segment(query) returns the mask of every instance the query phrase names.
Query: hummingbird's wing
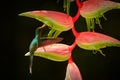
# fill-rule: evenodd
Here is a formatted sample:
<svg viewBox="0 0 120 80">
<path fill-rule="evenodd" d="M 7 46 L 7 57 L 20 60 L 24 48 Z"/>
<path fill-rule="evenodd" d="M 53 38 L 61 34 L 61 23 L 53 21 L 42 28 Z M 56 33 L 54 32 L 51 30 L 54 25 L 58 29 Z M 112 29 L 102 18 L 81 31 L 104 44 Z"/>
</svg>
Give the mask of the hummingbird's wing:
<svg viewBox="0 0 120 80">
<path fill-rule="evenodd" d="M 40 39 L 42 40 L 40 46 L 43 46 L 52 44 L 60 42 L 64 39 L 60 37 L 56 38 L 48 37 L 44 37 Z"/>
</svg>

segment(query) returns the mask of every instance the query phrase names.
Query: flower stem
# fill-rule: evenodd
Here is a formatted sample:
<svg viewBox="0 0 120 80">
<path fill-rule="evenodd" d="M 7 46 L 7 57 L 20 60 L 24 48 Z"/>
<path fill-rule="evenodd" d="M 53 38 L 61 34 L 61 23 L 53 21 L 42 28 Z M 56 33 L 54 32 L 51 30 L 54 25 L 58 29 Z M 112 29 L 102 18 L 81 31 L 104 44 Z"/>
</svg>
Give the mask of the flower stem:
<svg viewBox="0 0 120 80">
<path fill-rule="evenodd" d="M 77 21 L 80 15 L 80 10 L 83 4 L 81 4 L 83 3 L 78 0 L 76 0 L 76 4 L 78 8 L 76 15 L 72 18 L 74 23 Z"/>
<path fill-rule="evenodd" d="M 76 14 L 72 19 L 74 23 L 77 21 L 80 15 L 80 10 L 83 4 L 81 4 L 83 3 L 78 0 L 76 0 L 76 4 L 78 8 L 78 10 Z M 77 37 L 78 36 L 78 32 L 75 30 L 75 26 L 73 26 L 72 29 L 72 31 L 75 37 Z"/>
<path fill-rule="evenodd" d="M 70 50 L 71 52 L 76 46 L 76 42 L 74 41 L 75 42 L 71 45 Z"/>
<path fill-rule="evenodd" d="M 77 37 L 79 33 L 76 31 L 75 26 L 72 27 L 72 32 L 75 37 Z"/>
<path fill-rule="evenodd" d="M 73 61 L 72 57 L 71 55 L 68 61 L 68 63 L 74 62 Z"/>
</svg>

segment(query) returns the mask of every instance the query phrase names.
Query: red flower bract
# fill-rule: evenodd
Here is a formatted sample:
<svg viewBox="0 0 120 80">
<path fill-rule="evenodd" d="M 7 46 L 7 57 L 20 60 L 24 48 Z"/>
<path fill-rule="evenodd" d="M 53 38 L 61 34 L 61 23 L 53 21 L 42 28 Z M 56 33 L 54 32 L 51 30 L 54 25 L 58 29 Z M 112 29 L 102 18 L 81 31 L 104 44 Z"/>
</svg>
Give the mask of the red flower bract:
<svg viewBox="0 0 120 80">
<path fill-rule="evenodd" d="M 66 74 L 65 80 L 82 80 L 82 77 L 78 67 L 77 66 L 73 61 L 69 61 L 71 62 L 68 62 Z"/>
<path fill-rule="evenodd" d="M 115 2 L 107 0 L 87 0 L 83 2 L 83 5 L 80 11 L 82 17 L 83 16 L 86 20 L 88 31 L 92 30 L 90 29 L 94 30 L 95 26 L 95 24 L 98 24 L 101 28 L 100 20 L 99 19 L 100 17 L 104 17 L 106 19 L 104 16 L 104 13 L 110 10 L 115 9 L 120 9 L 120 3 Z"/>
<path fill-rule="evenodd" d="M 51 27 L 51 30 L 48 35 L 50 35 L 50 38 L 51 36 L 54 32 L 54 36 L 52 37 L 57 37 L 61 32 L 70 30 L 74 25 L 73 20 L 72 22 L 72 17 L 64 13 L 55 11 L 44 10 L 40 10 L 38 11 L 33 11 L 25 12 L 18 15 L 23 16 L 24 16 L 32 18 L 37 19 L 37 20 L 42 22 L 48 26 Z"/>
<path fill-rule="evenodd" d="M 71 48 L 70 50 L 71 46 L 63 44 L 60 44 L 59 43 L 55 44 L 47 45 L 43 47 L 44 46 L 37 48 L 38 49 L 34 52 L 34 56 L 37 56 L 45 58 L 50 60 L 57 61 L 64 61 L 68 60 L 71 55 Z M 26 56 L 30 56 L 30 53 L 29 52 L 24 55 Z"/>
<path fill-rule="evenodd" d="M 76 42 L 78 46 L 84 49 L 91 50 L 99 50 L 100 48 L 104 48 L 108 46 L 108 47 L 111 46 L 115 46 L 120 47 L 120 41 L 116 39 L 106 35 L 100 33 L 94 32 L 80 32 L 77 38 L 76 37 Z"/>
</svg>

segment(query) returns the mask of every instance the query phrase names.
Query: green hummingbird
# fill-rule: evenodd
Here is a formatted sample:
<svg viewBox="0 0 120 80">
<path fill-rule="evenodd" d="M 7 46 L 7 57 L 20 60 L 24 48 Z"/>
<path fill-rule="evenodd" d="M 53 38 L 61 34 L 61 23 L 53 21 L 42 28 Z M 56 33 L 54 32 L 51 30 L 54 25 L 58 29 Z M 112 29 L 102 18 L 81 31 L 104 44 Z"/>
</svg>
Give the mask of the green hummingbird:
<svg viewBox="0 0 120 80">
<path fill-rule="evenodd" d="M 32 71 L 33 61 L 34 51 L 39 47 L 43 46 L 48 45 L 59 42 L 63 40 L 63 38 L 57 37 L 59 38 L 47 37 L 42 37 L 42 32 L 46 25 L 44 23 L 43 26 L 36 28 L 35 35 L 35 36 L 31 43 L 30 44 L 29 48 L 30 56 L 30 63 L 29 70 L 32 75 Z"/>
</svg>

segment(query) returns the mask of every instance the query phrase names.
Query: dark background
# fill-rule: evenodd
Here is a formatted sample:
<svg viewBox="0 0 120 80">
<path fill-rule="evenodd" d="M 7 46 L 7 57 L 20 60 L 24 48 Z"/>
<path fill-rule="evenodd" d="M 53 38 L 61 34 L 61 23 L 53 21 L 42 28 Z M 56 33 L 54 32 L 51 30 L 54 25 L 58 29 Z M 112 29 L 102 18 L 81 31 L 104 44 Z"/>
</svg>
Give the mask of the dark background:
<svg viewBox="0 0 120 80">
<path fill-rule="evenodd" d="M 0 3 L 0 14 L 1 20 L 0 24 L 1 28 L 1 47 L 0 64 L 1 68 L 0 72 L 2 75 L 1 74 L 1 79 L 6 80 L 4 79 L 21 80 L 64 80 L 65 75 L 66 71 L 67 61 L 63 62 L 56 62 L 45 59 L 44 58 L 36 57 L 34 59 L 33 73 L 31 76 L 29 73 L 29 69 L 28 71 L 29 65 L 29 57 L 25 57 L 24 54 L 28 51 L 29 45 L 34 36 L 34 32 L 35 28 L 42 24 L 42 23 L 36 20 L 29 18 L 18 16 L 18 14 L 23 12 L 35 10 L 44 10 L 42 9 L 49 10 L 54 10 L 63 12 L 62 0 L 58 3 L 55 2 L 58 0 L 25 0 L 7 1 L 5 0 Z M 104 49 L 103 48 L 103 53 L 107 54 L 106 55 L 105 57 L 98 53 L 94 55 L 91 51 L 84 50 L 76 46 L 76 47 L 73 52 L 73 59 L 79 68 L 81 72 L 83 79 L 84 80 L 117 80 L 118 77 L 119 79 L 120 65 L 120 48 L 116 47 L 108 47 Z M 101 31 L 97 26 L 96 31 L 100 32 L 113 37 L 120 40 L 120 10 L 115 9 L 117 10 L 112 10 L 105 13 L 105 15 L 107 19 L 106 22 L 102 17 L 101 20 L 103 28 Z M 74 37 L 71 32 L 71 29 L 70 31 L 64 32 L 59 36 L 65 37 L 63 43 L 69 44 L 69 45 L 73 43 L 74 41 Z M 77 30 L 80 31 L 86 31 L 86 26 L 84 18 L 81 17 L 75 24 Z M 74 16 L 77 10 L 77 8 L 74 2 L 71 5 L 71 13 L 70 11 L 71 16 Z M 119 2 L 120 2 L 120 0 L 113 0 Z M 71 36 L 67 36 L 70 35 L 71 33 Z"/>
</svg>

